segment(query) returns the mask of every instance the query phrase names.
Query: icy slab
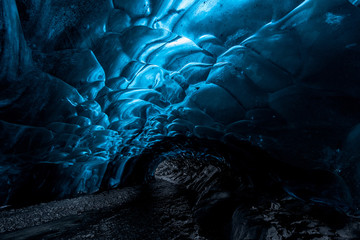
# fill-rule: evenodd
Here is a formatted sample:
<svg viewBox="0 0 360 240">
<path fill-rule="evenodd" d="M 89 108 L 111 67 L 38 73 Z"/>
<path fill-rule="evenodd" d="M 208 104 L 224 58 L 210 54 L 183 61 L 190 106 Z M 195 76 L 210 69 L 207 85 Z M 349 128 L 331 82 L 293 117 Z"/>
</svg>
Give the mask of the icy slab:
<svg viewBox="0 0 360 240">
<path fill-rule="evenodd" d="M 132 179 L 146 179 L 152 175 L 157 161 L 152 157 L 143 157 L 155 146 L 162 146 L 169 138 L 210 139 L 231 145 L 241 141 L 246 141 L 268 152 L 274 157 L 294 166 L 328 171 L 341 190 L 329 193 L 324 189 L 320 196 L 335 195 L 330 199 L 322 198 L 321 202 L 345 209 L 341 195 L 351 194 L 351 200 L 344 205 L 355 210 L 360 206 L 358 152 L 357 148 L 360 100 L 359 69 L 359 56 L 360 32 L 353 28 L 360 23 L 360 10 L 346 0 L 272 1 L 193 0 L 159 1 L 84 1 L 49 1 L 43 4 L 38 1 L 9 1 L 1 2 L 1 60 L 0 76 L 1 82 L 0 121 L 2 142 L 0 166 L 1 176 L 0 203 L 5 204 L 18 201 L 25 188 L 39 194 L 34 200 L 39 201 L 49 192 L 52 199 L 97 191 L 101 188 L 117 187 Z M 305 180 L 285 188 L 291 194 L 297 196 L 302 186 L 316 184 Z M 167 155 L 176 154 L 170 149 L 162 149 Z"/>
</svg>

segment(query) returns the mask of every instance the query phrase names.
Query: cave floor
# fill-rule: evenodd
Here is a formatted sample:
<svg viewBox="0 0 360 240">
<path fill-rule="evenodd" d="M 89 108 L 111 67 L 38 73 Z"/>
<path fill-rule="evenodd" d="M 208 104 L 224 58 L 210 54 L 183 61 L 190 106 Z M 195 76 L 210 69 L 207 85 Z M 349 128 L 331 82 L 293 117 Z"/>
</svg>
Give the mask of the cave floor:
<svg viewBox="0 0 360 240">
<path fill-rule="evenodd" d="M 166 181 L 166 176 L 144 185 L 112 190 L 85 196 L 39 204 L 21 208 L 5 208 L 0 211 L 0 239 L 119 239 L 184 240 L 188 239 L 203 240 L 228 239 L 315 239 L 319 240 L 338 239 L 360 239 L 360 219 L 349 219 L 327 208 L 318 208 L 293 198 L 285 194 L 281 194 L 276 197 L 272 197 L 265 192 L 257 193 L 250 193 L 250 199 L 243 198 L 237 203 L 237 207 L 229 211 L 232 219 L 228 237 L 222 237 L 216 234 L 215 228 L 222 229 L 226 223 L 221 219 L 222 213 L 226 213 L 229 202 L 225 202 L 212 209 L 219 210 L 215 215 L 211 214 L 211 202 L 222 202 L 215 198 L 218 194 L 212 195 L 204 208 L 197 206 L 197 192 L 186 189 L 184 185 Z M 206 220 L 203 226 L 195 214 L 196 210 L 206 209 L 209 214 L 201 215 Z M 214 219 L 216 224 L 210 224 Z"/>
<path fill-rule="evenodd" d="M 146 185 L 113 190 L 97 194 L 68 199 L 35 205 L 19 209 L 5 209 L 0 212 L 0 239 L 125 239 L 197 239 L 201 240 L 206 238 L 199 236 L 198 227 L 192 216 L 192 193 L 180 186 L 159 179 Z"/>
</svg>

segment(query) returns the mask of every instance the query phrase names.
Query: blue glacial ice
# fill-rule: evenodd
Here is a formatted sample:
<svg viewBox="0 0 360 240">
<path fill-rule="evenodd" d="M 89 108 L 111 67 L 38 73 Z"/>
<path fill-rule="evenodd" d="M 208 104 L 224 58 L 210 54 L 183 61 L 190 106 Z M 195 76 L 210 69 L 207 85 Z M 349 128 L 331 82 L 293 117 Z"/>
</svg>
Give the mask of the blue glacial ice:
<svg viewBox="0 0 360 240">
<path fill-rule="evenodd" d="M 322 171 L 331 176 L 330 187 L 314 187 L 320 194 L 308 197 L 315 202 L 322 202 L 356 212 L 360 205 L 360 112 L 359 55 L 360 33 L 356 27 L 360 25 L 359 1 L 335 0 L 245 0 L 241 1 L 199 0 L 136 0 L 72 1 L 6 0 L 0 2 L 0 47 L 0 130 L 0 204 L 15 204 L 30 193 L 34 202 L 72 196 L 121 186 L 134 177 L 145 179 L 152 175 L 158 163 L 150 159 L 144 164 L 146 171 L 137 171 L 140 157 L 152 148 L 177 137 L 212 140 L 235 146 L 237 142 L 248 142 L 267 152 L 274 158 L 295 167 Z M 282 178 L 285 190 L 294 196 L 304 183 L 315 185 L 303 175 L 303 184 L 288 186 Z"/>
</svg>

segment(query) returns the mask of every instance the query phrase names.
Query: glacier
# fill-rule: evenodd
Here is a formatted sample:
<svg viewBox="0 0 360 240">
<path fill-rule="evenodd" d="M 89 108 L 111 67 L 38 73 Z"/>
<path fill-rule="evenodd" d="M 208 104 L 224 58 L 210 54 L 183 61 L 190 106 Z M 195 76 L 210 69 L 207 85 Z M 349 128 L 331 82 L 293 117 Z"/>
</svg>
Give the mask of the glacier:
<svg viewBox="0 0 360 240">
<path fill-rule="evenodd" d="M 195 152 L 201 157 L 223 160 L 218 154 L 232 155 L 224 161 L 234 168 L 253 167 L 266 168 L 290 195 L 309 201 L 330 205 L 352 215 L 358 215 L 360 204 L 360 112 L 359 55 L 360 33 L 356 28 L 360 23 L 359 1 L 337 0 L 245 0 L 241 1 L 199 0 L 107 0 L 71 1 L 5 0 L 0 3 L 1 20 L 0 63 L 1 94 L 0 107 L 0 205 L 31 203 L 63 198 L 123 186 L 152 178 L 158 164 L 173 156 Z M 266 152 L 266 157 L 245 162 L 246 152 L 253 148 Z"/>
</svg>

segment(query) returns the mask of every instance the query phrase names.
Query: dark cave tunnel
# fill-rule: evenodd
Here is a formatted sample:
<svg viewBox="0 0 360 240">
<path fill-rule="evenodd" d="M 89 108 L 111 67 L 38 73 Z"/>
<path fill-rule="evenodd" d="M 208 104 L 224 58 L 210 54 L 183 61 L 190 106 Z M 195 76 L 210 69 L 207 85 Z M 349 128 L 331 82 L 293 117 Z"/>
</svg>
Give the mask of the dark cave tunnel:
<svg viewBox="0 0 360 240">
<path fill-rule="evenodd" d="M 0 239 L 89 239 L 173 239 L 356 239 L 360 237 L 359 207 L 360 165 L 359 158 L 360 116 L 359 51 L 360 31 L 356 28 L 360 21 L 359 1 L 353 0 L 279 0 L 207 1 L 187 0 L 129 0 L 73 1 L 3 0 L 0 5 L 0 92 L 0 207 Z M 61 207 L 65 209 L 63 215 L 45 220 L 27 221 L 27 212 L 55 212 Z M 95 207 L 84 206 L 76 219 L 70 205 L 78 206 L 88 201 L 90 206 L 97 206 L 93 198 L 103 203 L 103 214 L 96 215 Z M 137 196 L 115 207 L 110 199 L 116 193 L 124 197 Z M 168 217 L 166 225 L 160 221 L 162 215 Z M 117 219 L 108 226 L 104 222 L 112 218 Z M 142 208 L 148 215 L 140 220 Z M 101 230 L 105 225 L 112 230 Z"/>
</svg>

